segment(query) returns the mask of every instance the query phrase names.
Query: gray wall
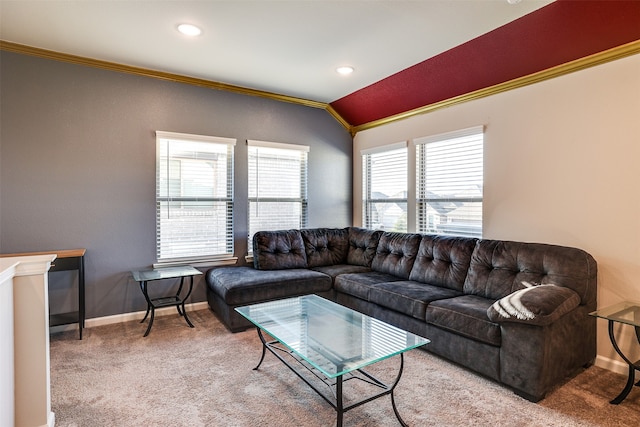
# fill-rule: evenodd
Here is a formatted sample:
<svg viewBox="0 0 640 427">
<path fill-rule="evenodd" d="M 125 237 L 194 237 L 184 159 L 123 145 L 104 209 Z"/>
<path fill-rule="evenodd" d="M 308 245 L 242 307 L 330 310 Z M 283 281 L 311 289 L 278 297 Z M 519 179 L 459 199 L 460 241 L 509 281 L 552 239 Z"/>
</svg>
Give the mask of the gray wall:
<svg viewBox="0 0 640 427">
<path fill-rule="evenodd" d="M 145 306 L 140 290 L 130 278 L 129 270 L 149 267 L 155 260 L 155 130 L 238 138 L 235 153 L 235 254 L 243 264 L 246 252 L 247 220 L 247 138 L 311 146 L 309 158 L 309 227 L 348 226 L 351 222 L 351 191 L 352 139 L 346 130 L 324 110 L 266 99 L 0 51 L 0 252 L 5 253 L 86 247 L 87 318 L 142 310 Z M 59 306 L 74 304 L 64 282 L 75 277 L 73 273 L 53 273 L 50 280 L 52 312 L 65 311 Z M 204 281 L 199 279 L 191 302 L 206 300 Z"/>
</svg>

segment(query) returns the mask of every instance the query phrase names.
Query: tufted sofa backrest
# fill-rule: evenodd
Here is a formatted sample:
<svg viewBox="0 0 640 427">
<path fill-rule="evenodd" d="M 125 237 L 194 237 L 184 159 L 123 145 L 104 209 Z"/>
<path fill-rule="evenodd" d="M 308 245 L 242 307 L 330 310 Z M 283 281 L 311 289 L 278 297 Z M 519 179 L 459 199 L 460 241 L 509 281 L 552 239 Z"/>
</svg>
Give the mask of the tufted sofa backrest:
<svg viewBox="0 0 640 427">
<path fill-rule="evenodd" d="M 493 299 L 498 299 L 524 287 L 522 281 L 537 284 L 552 284 L 570 288 L 580 296 L 581 304 L 595 308 L 596 300 L 597 265 L 593 257 L 584 251 L 576 248 L 544 244 L 493 240 L 478 240 L 472 256 L 469 270 L 463 289 L 464 293 L 478 295 Z"/>
<path fill-rule="evenodd" d="M 422 236 L 420 234 L 402 233 L 384 232 L 380 238 L 375 255 L 373 259 L 371 267 L 373 270 L 394 275 L 405 279 L 409 279 L 410 273 L 417 255 Z"/>
<path fill-rule="evenodd" d="M 381 236 L 383 232 L 379 230 L 372 230 L 356 227 L 348 227 L 348 245 L 347 264 L 370 267 L 375 254 Z"/>
<path fill-rule="evenodd" d="M 347 255 L 349 250 L 348 229 L 344 228 L 318 228 L 316 229 L 304 229 L 300 230 L 305 247 L 308 268 L 330 265 L 343 264 L 347 262 Z"/>
<path fill-rule="evenodd" d="M 477 240 L 472 238 L 432 235 L 423 235 L 413 267 L 410 274 L 409 279 L 415 281 L 462 291 Z"/>
<path fill-rule="evenodd" d="M 300 230 L 280 230 L 278 231 L 259 231 L 254 234 L 253 239 L 253 256 L 254 268 L 264 270 L 269 270 L 299 268 L 307 268 L 307 261 L 304 244 Z"/>
</svg>

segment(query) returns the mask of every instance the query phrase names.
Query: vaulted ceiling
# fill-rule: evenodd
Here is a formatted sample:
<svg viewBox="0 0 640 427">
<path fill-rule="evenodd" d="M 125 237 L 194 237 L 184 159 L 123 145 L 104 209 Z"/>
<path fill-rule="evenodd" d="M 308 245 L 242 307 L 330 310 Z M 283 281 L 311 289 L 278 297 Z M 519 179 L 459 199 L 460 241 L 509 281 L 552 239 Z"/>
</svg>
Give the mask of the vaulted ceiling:
<svg viewBox="0 0 640 427">
<path fill-rule="evenodd" d="M 325 108 L 353 133 L 373 126 L 516 87 L 628 55 L 640 53 L 640 1 L 504 0 L 346 1 L 222 1 L 157 1 L 0 0 L 0 45 L 1 49 L 178 81 Z M 202 35 L 188 40 L 174 29 L 185 21 L 203 28 Z M 339 76 L 334 69 L 344 64 L 356 68 L 350 76 Z"/>
</svg>

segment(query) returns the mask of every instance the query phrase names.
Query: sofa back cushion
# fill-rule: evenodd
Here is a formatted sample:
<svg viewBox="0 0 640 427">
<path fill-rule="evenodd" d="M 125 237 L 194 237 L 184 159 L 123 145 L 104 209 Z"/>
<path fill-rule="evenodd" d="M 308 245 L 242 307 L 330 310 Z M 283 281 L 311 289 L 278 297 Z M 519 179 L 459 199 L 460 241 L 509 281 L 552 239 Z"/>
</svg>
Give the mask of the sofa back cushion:
<svg viewBox="0 0 640 427">
<path fill-rule="evenodd" d="M 262 270 L 269 270 L 299 268 L 307 268 L 307 260 L 303 240 L 299 230 L 281 230 L 279 231 L 260 231 L 255 233 L 253 239 L 253 254 L 254 268 Z"/>
<path fill-rule="evenodd" d="M 469 271 L 464 286 L 464 292 L 497 300 L 525 287 L 522 282 L 537 284 L 553 284 L 571 289 L 579 295 L 581 303 L 595 308 L 596 300 L 597 265 L 593 257 L 584 251 L 576 248 L 544 244 L 491 240 L 478 240 L 472 256 Z"/>
<path fill-rule="evenodd" d="M 419 234 L 384 232 L 380 238 L 376 252 L 372 262 L 371 268 L 376 271 L 386 273 L 406 279 L 409 279 L 410 273 L 417 255 L 422 236 Z"/>
<path fill-rule="evenodd" d="M 347 264 L 370 267 L 376 251 L 382 231 L 378 230 L 372 230 L 356 227 L 348 227 L 348 243 Z"/>
<path fill-rule="evenodd" d="M 413 267 L 410 274 L 409 279 L 415 281 L 462 291 L 477 239 L 472 238 L 432 235 L 423 235 Z"/>
<path fill-rule="evenodd" d="M 349 248 L 348 229 L 320 228 L 315 229 L 301 229 L 301 234 L 305 247 L 308 268 L 316 267 L 340 264 L 345 264 L 347 260 L 347 255 Z"/>
</svg>

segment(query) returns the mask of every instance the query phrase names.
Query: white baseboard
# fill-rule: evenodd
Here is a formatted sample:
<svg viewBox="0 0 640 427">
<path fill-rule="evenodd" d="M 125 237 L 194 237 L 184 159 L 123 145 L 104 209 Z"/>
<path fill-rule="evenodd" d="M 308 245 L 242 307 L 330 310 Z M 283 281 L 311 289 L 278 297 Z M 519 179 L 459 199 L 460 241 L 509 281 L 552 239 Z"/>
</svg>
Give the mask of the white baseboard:
<svg viewBox="0 0 640 427">
<path fill-rule="evenodd" d="M 146 312 L 146 311 L 141 311 L 101 317 L 88 319 L 85 320 L 85 328 L 87 328 L 125 322 L 135 320 L 140 320 L 144 318 Z M 208 304 L 206 301 L 196 303 L 186 304 L 184 308 L 188 311 L 195 311 L 208 308 Z M 63 325 L 52 327 L 50 329 L 50 333 L 54 333 L 71 330 L 77 330 L 78 326 L 77 324 L 72 324 L 68 325 Z M 165 307 L 154 310 L 156 316 L 162 316 L 176 313 L 175 307 Z"/>
<path fill-rule="evenodd" d="M 627 364 L 621 361 L 597 355 L 594 365 L 611 371 L 625 375 L 628 375 L 629 368 Z"/>
</svg>

